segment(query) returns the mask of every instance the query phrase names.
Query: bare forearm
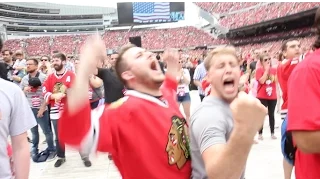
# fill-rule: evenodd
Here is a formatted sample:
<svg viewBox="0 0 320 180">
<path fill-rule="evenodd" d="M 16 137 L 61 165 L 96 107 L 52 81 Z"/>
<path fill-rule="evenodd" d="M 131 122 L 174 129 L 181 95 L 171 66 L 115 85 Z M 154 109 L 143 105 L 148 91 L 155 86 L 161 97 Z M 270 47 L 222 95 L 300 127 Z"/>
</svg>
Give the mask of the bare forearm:
<svg viewBox="0 0 320 180">
<path fill-rule="evenodd" d="M 25 68 L 23 67 L 21 67 L 19 66 L 14 68 L 17 70 L 21 70 Z"/>
<path fill-rule="evenodd" d="M 268 75 L 268 73 L 264 72 L 263 76 L 259 79 L 259 82 L 262 84 L 264 84 L 267 79 Z"/>
<path fill-rule="evenodd" d="M 29 175 L 30 165 L 30 160 L 29 145 L 26 139 L 27 139 L 27 134 L 25 133 L 22 134 L 17 136 L 11 137 L 12 141 L 13 157 L 15 173 L 15 178 L 20 179 L 27 179 Z"/>
<path fill-rule="evenodd" d="M 201 81 L 195 80 L 194 79 L 194 83 L 197 87 L 201 87 L 202 86 L 200 82 Z"/>
<path fill-rule="evenodd" d="M 53 73 L 52 69 L 53 68 L 49 67 L 47 69 L 47 75 L 49 75 Z"/>
<path fill-rule="evenodd" d="M 250 151 L 253 142 L 253 138 L 250 138 L 247 133 L 243 131 L 239 133 L 236 133 L 240 131 L 234 130 L 228 142 L 225 146 L 220 155 L 216 155 L 216 159 L 212 159 L 211 163 L 206 167 L 208 176 L 209 178 L 220 179 L 239 179 L 244 171 L 248 155 Z"/>
<path fill-rule="evenodd" d="M 90 77 L 89 81 L 90 85 L 94 88 L 98 88 L 102 86 L 103 83 L 101 79 L 97 77 Z"/>
<path fill-rule="evenodd" d="M 77 79 L 76 77 L 75 82 L 73 85 L 70 89 L 67 96 L 68 106 L 68 108 L 71 114 L 74 113 L 76 113 L 79 108 L 81 108 L 79 105 L 86 101 L 88 101 L 88 94 L 89 90 L 88 83 L 88 75 L 87 75 L 84 73 L 81 73 L 77 74 Z"/>
<path fill-rule="evenodd" d="M 190 78 L 189 78 L 185 75 L 183 75 L 183 81 L 182 79 L 183 83 L 184 84 L 189 85 L 190 83 Z"/>
<path fill-rule="evenodd" d="M 46 101 L 43 101 L 42 105 L 41 103 L 40 109 L 45 109 L 47 105 Z"/>
<path fill-rule="evenodd" d="M 292 131 L 292 135 L 294 140 L 295 140 L 297 146 L 302 152 L 307 153 L 320 153 L 320 131 Z"/>
<path fill-rule="evenodd" d="M 17 82 L 21 82 L 21 78 L 18 76 L 12 76 L 12 79 Z"/>
</svg>

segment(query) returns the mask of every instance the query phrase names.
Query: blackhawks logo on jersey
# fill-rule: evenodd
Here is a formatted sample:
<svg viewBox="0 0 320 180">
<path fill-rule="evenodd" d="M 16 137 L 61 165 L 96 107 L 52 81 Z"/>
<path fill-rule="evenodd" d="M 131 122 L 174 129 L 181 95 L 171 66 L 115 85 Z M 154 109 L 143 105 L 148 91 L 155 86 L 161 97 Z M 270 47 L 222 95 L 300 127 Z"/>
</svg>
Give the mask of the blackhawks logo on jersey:
<svg viewBox="0 0 320 180">
<path fill-rule="evenodd" d="M 113 109 L 120 107 L 125 101 L 128 101 L 126 100 L 130 97 L 127 96 L 122 98 L 121 98 L 118 100 L 112 103 L 107 107 Z"/>
<path fill-rule="evenodd" d="M 166 147 L 166 151 L 168 156 L 168 163 L 171 165 L 176 165 L 178 169 L 182 169 L 183 167 L 187 162 L 187 161 L 191 159 L 190 154 L 190 149 L 189 142 L 188 131 L 185 119 L 177 117 L 178 116 L 173 116 L 171 120 L 172 123 L 168 134 L 168 139 Z"/>
</svg>

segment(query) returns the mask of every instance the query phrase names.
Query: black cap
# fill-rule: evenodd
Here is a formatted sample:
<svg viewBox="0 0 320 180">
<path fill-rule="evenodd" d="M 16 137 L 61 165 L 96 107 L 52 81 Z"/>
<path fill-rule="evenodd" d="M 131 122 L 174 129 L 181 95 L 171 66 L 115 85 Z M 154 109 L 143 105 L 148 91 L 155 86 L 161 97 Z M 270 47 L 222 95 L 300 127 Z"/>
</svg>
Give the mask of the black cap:
<svg viewBox="0 0 320 180">
<path fill-rule="evenodd" d="M 29 86 L 36 88 L 41 86 L 42 84 L 39 78 L 37 77 L 31 77 L 28 82 L 29 84 Z"/>
</svg>

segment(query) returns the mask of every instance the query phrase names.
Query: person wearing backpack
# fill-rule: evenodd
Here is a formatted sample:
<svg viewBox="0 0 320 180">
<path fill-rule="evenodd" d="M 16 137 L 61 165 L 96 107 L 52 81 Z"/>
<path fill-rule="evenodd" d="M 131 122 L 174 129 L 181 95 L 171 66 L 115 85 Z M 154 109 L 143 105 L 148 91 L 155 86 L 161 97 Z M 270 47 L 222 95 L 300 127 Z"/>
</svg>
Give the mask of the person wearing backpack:
<svg viewBox="0 0 320 180">
<path fill-rule="evenodd" d="M 277 74 L 278 80 L 282 93 L 282 98 L 283 102 L 281 108 L 281 118 L 283 121 L 281 129 L 281 147 L 283 155 L 283 165 L 284 175 L 285 179 L 291 179 L 292 172 L 294 163 L 294 156 L 295 152 L 290 132 L 287 132 L 287 120 L 286 119 L 288 111 L 288 104 L 289 100 L 288 95 L 288 80 L 295 67 L 302 61 L 301 50 L 300 41 L 293 39 L 288 39 L 283 42 L 281 49 L 282 54 L 284 58 L 279 64 L 277 68 Z"/>
<path fill-rule="evenodd" d="M 288 101 L 288 125 L 287 129 L 292 135 L 293 141 L 297 149 L 295 156 L 295 175 L 297 179 L 320 179 L 320 113 L 319 109 L 320 105 L 320 60 L 320 8 L 318 8 L 316 12 L 314 25 L 317 36 L 316 40 L 313 46 L 315 50 L 313 53 L 305 57 L 303 61 L 299 63 L 290 76 L 288 83 L 288 97 L 291 101 Z"/>
<path fill-rule="evenodd" d="M 56 152 L 53 139 L 53 133 L 51 128 L 51 124 L 49 120 L 49 115 L 47 109 L 47 105 L 42 94 L 42 85 L 45 80 L 47 76 L 44 74 L 38 71 L 38 65 L 39 63 L 37 59 L 29 58 L 26 63 L 28 74 L 22 78 L 20 86 L 24 92 L 28 100 L 31 109 L 36 119 L 38 124 L 31 129 L 32 135 L 32 146 L 31 155 L 34 162 L 42 162 L 52 160 L 56 157 Z M 38 126 L 39 124 L 45 136 L 46 140 L 48 146 L 47 149 L 39 153 L 38 144 L 39 146 L 39 137 Z"/>
</svg>

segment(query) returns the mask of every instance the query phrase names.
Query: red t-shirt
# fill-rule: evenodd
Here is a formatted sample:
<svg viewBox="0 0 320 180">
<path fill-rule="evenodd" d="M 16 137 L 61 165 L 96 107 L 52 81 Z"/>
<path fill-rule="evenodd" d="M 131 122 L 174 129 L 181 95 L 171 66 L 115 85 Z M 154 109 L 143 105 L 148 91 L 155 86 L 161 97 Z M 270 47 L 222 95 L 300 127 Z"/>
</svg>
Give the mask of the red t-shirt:
<svg viewBox="0 0 320 180">
<path fill-rule="evenodd" d="M 288 97 L 291 101 L 288 101 L 288 124 L 287 131 L 320 131 L 320 113 L 319 109 L 320 105 L 320 60 L 320 49 L 311 54 L 295 68 L 290 77 L 288 83 Z M 295 172 L 296 178 L 301 179 L 320 179 L 320 152 L 317 154 L 306 154 L 302 152 L 298 148 L 296 152 L 295 165 Z"/>
<path fill-rule="evenodd" d="M 283 103 L 281 107 L 282 110 L 287 110 L 288 102 L 288 80 L 292 72 L 296 66 L 302 59 L 303 56 L 287 60 L 283 60 L 279 65 L 277 69 L 277 75 L 279 84 L 282 91 L 282 95 Z"/>
<path fill-rule="evenodd" d="M 132 90 L 127 90 L 125 94 L 126 96 L 104 108 L 99 107 L 91 112 L 89 102 L 84 102 L 85 106 L 78 112 L 73 115 L 69 114 L 66 107 L 58 123 L 59 127 L 59 136 L 62 142 L 75 146 L 79 146 L 91 132 L 95 131 L 95 135 L 92 133 L 91 139 L 96 139 L 96 151 L 108 152 L 112 153 L 113 159 L 123 179 L 137 179 L 158 179 L 179 179 L 191 177 L 191 169 L 190 152 L 187 125 L 185 120 L 180 112 L 179 107 L 175 99 L 177 84 L 176 80 L 167 77 L 161 89 L 163 96 L 158 98 Z"/>
<path fill-rule="evenodd" d="M 262 99 L 272 100 L 276 100 L 277 99 L 276 82 L 276 69 L 274 68 L 270 68 L 269 74 L 267 80 L 262 85 L 259 81 L 259 79 L 263 76 L 264 72 L 264 69 L 262 68 L 258 68 L 256 71 L 256 78 L 258 82 L 257 93 L 257 98 Z"/>
</svg>

